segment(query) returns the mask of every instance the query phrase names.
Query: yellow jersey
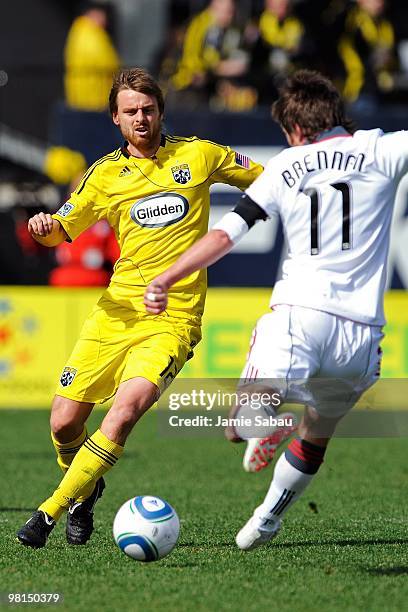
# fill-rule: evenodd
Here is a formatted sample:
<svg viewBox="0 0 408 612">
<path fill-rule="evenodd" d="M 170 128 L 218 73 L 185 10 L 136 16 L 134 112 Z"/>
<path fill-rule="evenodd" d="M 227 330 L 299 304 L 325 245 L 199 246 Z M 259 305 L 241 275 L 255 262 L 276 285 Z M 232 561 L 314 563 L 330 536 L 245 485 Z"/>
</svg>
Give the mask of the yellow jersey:
<svg viewBox="0 0 408 612">
<path fill-rule="evenodd" d="M 71 240 L 100 219 L 105 218 L 113 228 L 120 247 L 121 256 L 115 265 L 110 285 L 104 294 L 107 299 L 131 309 L 144 312 L 143 296 L 146 285 L 176 261 L 178 257 L 207 232 L 208 226 L 210 199 L 209 190 L 213 183 L 226 183 L 245 190 L 263 170 L 262 166 L 228 147 L 195 137 L 162 136 L 160 147 L 153 158 L 139 158 L 129 155 L 125 146 L 100 159 L 92 165 L 68 200 L 53 216 L 59 221 Z M 169 292 L 168 315 L 201 322 L 207 284 L 206 270 L 193 273 L 176 283 Z"/>
</svg>

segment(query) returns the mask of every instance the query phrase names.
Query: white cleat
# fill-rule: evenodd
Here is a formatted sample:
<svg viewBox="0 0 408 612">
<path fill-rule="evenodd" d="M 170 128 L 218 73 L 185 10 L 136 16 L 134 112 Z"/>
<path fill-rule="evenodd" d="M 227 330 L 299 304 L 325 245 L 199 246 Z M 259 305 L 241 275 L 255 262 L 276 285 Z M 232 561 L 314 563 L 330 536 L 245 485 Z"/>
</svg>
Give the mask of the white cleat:
<svg viewBox="0 0 408 612">
<path fill-rule="evenodd" d="M 258 472 L 268 466 L 272 461 L 278 448 L 297 430 L 296 416 L 291 413 L 282 413 L 277 417 L 292 421 L 292 425 L 282 426 L 277 427 L 275 431 L 270 435 L 263 438 L 252 438 L 247 441 L 247 445 L 243 460 L 243 466 L 245 471 L 250 472 Z"/>
<path fill-rule="evenodd" d="M 275 522 L 265 521 L 263 525 L 259 526 L 259 520 L 252 516 L 249 520 L 239 532 L 236 537 L 236 544 L 241 550 L 248 551 L 252 550 L 260 546 L 273 539 L 278 533 L 280 529 L 281 523 L 280 521 Z M 267 522 L 271 523 L 269 526 Z"/>
</svg>

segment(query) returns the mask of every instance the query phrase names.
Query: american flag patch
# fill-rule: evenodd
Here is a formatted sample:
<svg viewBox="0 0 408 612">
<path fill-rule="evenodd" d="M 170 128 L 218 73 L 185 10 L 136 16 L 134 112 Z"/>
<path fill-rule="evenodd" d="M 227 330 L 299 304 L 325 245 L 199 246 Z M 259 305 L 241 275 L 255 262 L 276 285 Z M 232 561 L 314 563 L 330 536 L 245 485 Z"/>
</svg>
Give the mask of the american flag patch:
<svg viewBox="0 0 408 612">
<path fill-rule="evenodd" d="M 237 164 L 247 169 L 249 169 L 250 165 L 250 158 L 238 152 L 235 153 L 235 158 L 236 164 Z"/>
</svg>

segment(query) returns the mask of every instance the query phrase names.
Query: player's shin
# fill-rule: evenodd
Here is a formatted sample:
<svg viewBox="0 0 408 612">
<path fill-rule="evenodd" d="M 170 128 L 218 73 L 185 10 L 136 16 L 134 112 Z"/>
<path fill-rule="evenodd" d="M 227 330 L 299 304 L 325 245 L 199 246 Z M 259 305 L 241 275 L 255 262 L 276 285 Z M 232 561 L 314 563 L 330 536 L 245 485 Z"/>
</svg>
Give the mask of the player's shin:
<svg viewBox="0 0 408 612">
<path fill-rule="evenodd" d="M 46 500 L 39 508 L 56 520 L 60 518 L 64 510 L 68 509 L 71 503 L 80 498 L 85 498 L 91 494 L 97 480 L 113 467 L 123 451 L 123 447 L 108 439 L 101 431 L 97 430 L 81 447 L 74 458 L 62 481 L 51 497 Z"/>
<path fill-rule="evenodd" d="M 67 443 L 63 443 L 58 441 L 52 431 L 51 433 L 51 437 L 57 456 L 57 462 L 60 467 L 64 473 L 68 470 L 75 456 L 87 438 L 87 431 L 85 425 L 83 430 L 79 436 L 73 440 Z"/>
<path fill-rule="evenodd" d="M 280 457 L 276 464 L 271 485 L 263 503 L 256 509 L 254 515 L 258 520 L 260 524 L 279 522 L 289 509 L 301 495 L 313 479 L 323 461 L 326 447 L 318 446 L 300 438 L 296 438 L 289 445 L 286 451 Z"/>
</svg>

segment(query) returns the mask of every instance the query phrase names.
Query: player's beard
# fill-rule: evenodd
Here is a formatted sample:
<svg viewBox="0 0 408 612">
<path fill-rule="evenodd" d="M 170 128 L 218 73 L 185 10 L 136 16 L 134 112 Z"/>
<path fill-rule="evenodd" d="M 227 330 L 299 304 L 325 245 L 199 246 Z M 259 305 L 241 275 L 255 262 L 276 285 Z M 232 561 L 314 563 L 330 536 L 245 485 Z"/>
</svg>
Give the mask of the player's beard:
<svg viewBox="0 0 408 612">
<path fill-rule="evenodd" d="M 145 125 L 146 133 L 142 135 L 137 132 L 133 127 L 129 127 L 128 129 L 124 130 L 122 128 L 122 134 L 127 141 L 138 150 L 145 150 L 150 148 L 154 145 L 159 144 L 162 125 L 161 121 L 159 121 L 153 125 L 151 124 Z"/>
</svg>

